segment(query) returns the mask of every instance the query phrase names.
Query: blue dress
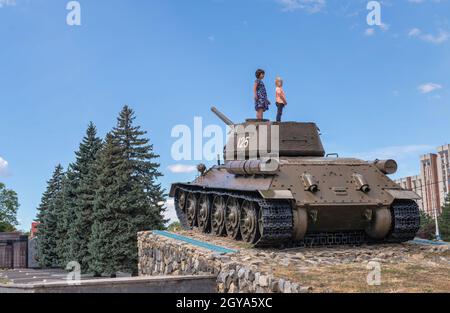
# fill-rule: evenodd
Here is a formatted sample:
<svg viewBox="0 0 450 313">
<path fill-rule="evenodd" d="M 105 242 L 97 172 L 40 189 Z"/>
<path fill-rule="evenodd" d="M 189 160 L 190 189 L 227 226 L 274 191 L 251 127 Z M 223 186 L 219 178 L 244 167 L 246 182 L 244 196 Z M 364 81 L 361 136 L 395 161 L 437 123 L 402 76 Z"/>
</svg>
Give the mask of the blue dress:
<svg viewBox="0 0 450 313">
<path fill-rule="evenodd" d="M 267 94 L 265 86 L 262 80 L 258 79 L 256 81 L 257 85 L 257 89 L 256 91 L 257 95 L 257 99 L 255 102 L 255 110 L 257 111 L 261 109 L 263 109 L 265 113 L 269 108 L 270 102 L 267 97 Z"/>
</svg>

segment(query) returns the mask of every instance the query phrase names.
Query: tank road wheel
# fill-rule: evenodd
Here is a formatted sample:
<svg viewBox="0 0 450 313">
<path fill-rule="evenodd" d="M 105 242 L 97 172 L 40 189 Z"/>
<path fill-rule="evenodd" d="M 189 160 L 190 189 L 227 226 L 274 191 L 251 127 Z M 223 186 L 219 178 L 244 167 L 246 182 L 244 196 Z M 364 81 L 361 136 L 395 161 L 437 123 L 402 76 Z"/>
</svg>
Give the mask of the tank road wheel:
<svg viewBox="0 0 450 313">
<path fill-rule="evenodd" d="M 213 233 L 219 236 L 225 235 L 226 231 L 225 226 L 226 206 L 225 199 L 221 196 L 215 196 L 213 200 L 211 212 L 211 225 Z"/>
<path fill-rule="evenodd" d="M 210 218 L 211 214 L 211 206 L 210 199 L 208 195 L 202 195 L 199 200 L 199 208 L 197 217 L 198 225 L 202 230 L 205 234 L 210 232 L 211 220 Z"/>
<path fill-rule="evenodd" d="M 238 199 L 231 197 L 227 200 L 226 207 L 226 228 L 228 236 L 234 239 L 240 239 L 240 230 L 239 232 L 240 224 L 240 205 Z"/>
<path fill-rule="evenodd" d="M 257 242 L 259 238 L 258 221 L 259 216 L 256 208 L 254 203 L 249 201 L 244 201 L 241 206 L 240 225 L 240 229 L 242 237 L 246 242 L 253 244 Z"/>
<path fill-rule="evenodd" d="M 197 214 L 198 202 L 196 194 L 192 193 L 191 193 L 187 195 L 186 206 L 186 211 L 189 227 L 193 227 L 197 226 L 197 218 L 196 220 Z"/>
<path fill-rule="evenodd" d="M 264 225 L 263 210 L 261 209 L 259 210 L 258 211 L 258 228 L 259 234 L 262 238 L 264 231 Z"/>
</svg>

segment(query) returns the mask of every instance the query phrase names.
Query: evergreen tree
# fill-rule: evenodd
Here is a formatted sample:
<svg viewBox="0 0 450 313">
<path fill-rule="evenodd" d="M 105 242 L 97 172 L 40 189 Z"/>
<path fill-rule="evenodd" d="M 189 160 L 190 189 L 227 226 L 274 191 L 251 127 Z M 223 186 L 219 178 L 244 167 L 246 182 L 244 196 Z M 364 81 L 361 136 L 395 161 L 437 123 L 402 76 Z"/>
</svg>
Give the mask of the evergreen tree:
<svg viewBox="0 0 450 313">
<path fill-rule="evenodd" d="M 75 212 L 76 208 L 76 202 L 77 198 L 76 193 L 78 187 L 79 175 L 74 169 L 74 165 L 72 164 L 68 167 L 63 184 L 63 199 L 64 197 L 63 211 L 60 222 L 62 228 L 66 229 L 65 238 L 60 242 L 59 252 L 61 255 L 62 267 L 65 268 L 69 262 L 76 260 L 74 251 L 77 244 L 77 240 L 75 240 L 75 228 L 72 226 L 76 218 Z"/>
<path fill-rule="evenodd" d="M 445 202 L 442 208 L 442 212 L 438 220 L 439 224 L 440 233 L 443 240 L 446 241 L 450 242 L 450 194 L 448 194 L 445 200 Z"/>
<path fill-rule="evenodd" d="M 71 260 L 76 261 L 80 264 L 83 271 L 88 269 L 89 256 L 88 243 L 90 238 L 93 221 L 93 211 L 97 174 L 95 167 L 95 163 L 99 152 L 102 146 L 102 140 L 97 137 L 97 130 L 93 123 L 91 122 L 82 141 L 76 154 L 76 161 L 73 166 L 73 173 L 71 183 L 71 187 L 69 191 L 72 195 L 72 200 L 67 204 L 73 209 L 68 211 L 68 215 L 73 218 L 70 227 L 70 252 Z"/>
<path fill-rule="evenodd" d="M 94 210 L 94 223 L 90 245 L 90 250 L 92 255 L 91 270 L 97 273 L 105 273 L 113 275 L 119 271 L 137 272 L 137 232 L 152 229 L 160 229 L 164 227 L 163 209 L 157 204 L 165 200 L 164 191 L 156 181 L 162 175 L 158 170 L 159 164 L 154 161 L 158 156 L 153 151 L 153 146 L 149 144 L 149 140 L 143 137 L 146 133 L 133 124 L 135 118 L 133 111 L 126 105 L 121 112 L 116 126 L 107 137 L 106 145 L 101 154 L 98 165 L 98 189 L 96 194 Z"/>
<path fill-rule="evenodd" d="M 435 238 L 435 223 L 434 219 L 429 216 L 428 214 L 423 211 L 420 211 L 420 227 L 419 231 L 417 235 L 420 238 L 431 240 Z"/>
<path fill-rule="evenodd" d="M 51 179 L 48 182 L 47 188 L 43 195 L 38 211 L 37 221 L 41 224 L 38 225 L 38 255 L 41 266 L 46 267 L 56 267 L 60 265 L 60 258 L 58 255 L 58 250 L 57 246 L 59 229 L 58 228 L 58 217 L 60 210 L 56 208 L 61 205 L 62 185 L 64 174 L 62 165 L 57 165 Z"/>
</svg>

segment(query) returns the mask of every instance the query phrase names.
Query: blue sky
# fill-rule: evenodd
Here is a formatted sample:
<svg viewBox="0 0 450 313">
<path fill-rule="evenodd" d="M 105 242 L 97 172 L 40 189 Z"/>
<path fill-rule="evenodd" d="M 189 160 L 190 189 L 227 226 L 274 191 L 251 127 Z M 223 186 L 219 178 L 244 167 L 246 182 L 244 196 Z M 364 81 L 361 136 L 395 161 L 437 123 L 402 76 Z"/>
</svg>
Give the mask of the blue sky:
<svg viewBox="0 0 450 313">
<path fill-rule="evenodd" d="M 125 103 L 135 108 L 139 124 L 149 132 L 149 136 L 161 158 L 162 184 L 168 188 L 171 182 L 190 180 L 196 173 L 172 173 L 168 167 L 179 163 L 171 159 L 171 128 L 178 124 L 193 125 L 194 116 L 203 116 L 205 124 L 218 122 L 208 109 L 214 104 L 237 122 L 253 115 L 252 90 L 255 69 L 262 66 L 267 72 L 266 82 L 270 98 L 274 95 L 273 80 L 278 75 L 283 76 L 289 104 L 284 119 L 318 122 L 327 151 L 370 159 L 388 157 L 396 158 L 400 164 L 399 176 L 418 173 L 418 156 L 450 141 L 450 14 L 450 0 L 400 0 L 382 1 L 382 26 L 369 26 L 366 21 L 368 1 L 350 0 L 80 0 L 82 26 L 67 26 L 66 0 L 0 0 L 0 180 L 18 192 L 21 205 L 19 216 L 22 229 L 28 229 L 54 166 L 58 163 L 68 166 L 89 122 L 93 120 L 102 136 L 114 126 L 116 116 Z M 273 107 L 268 116 L 274 118 L 276 113 Z M 198 162 L 187 162 L 182 165 L 192 165 Z"/>
</svg>

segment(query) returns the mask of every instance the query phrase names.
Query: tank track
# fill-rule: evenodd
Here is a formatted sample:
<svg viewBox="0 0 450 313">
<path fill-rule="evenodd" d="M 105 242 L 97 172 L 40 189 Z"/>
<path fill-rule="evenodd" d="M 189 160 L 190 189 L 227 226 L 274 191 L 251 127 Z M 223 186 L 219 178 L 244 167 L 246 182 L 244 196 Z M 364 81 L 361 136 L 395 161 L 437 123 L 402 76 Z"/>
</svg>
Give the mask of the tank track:
<svg viewBox="0 0 450 313">
<path fill-rule="evenodd" d="M 293 229 L 293 218 L 291 205 L 286 201 L 267 201 L 255 195 L 249 193 L 202 189 L 183 187 L 179 187 L 179 189 L 185 192 L 192 192 L 198 194 L 216 195 L 230 197 L 234 197 L 241 200 L 251 201 L 259 205 L 259 209 L 263 211 L 263 219 L 264 229 L 263 234 L 255 245 L 255 247 L 266 247 L 277 246 L 291 240 Z M 184 228 L 189 229 L 190 227 L 187 222 L 186 214 L 181 209 L 177 202 L 175 208 L 181 224 Z"/>
<path fill-rule="evenodd" d="M 393 228 L 391 234 L 387 237 L 385 241 L 391 243 L 399 243 L 408 241 L 414 239 L 420 227 L 420 213 L 418 205 L 414 201 L 410 200 L 396 200 L 393 205 L 391 210 L 393 221 Z"/>
<path fill-rule="evenodd" d="M 262 236 L 255 245 L 255 247 L 273 247 L 277 246 L 292 247 L 323 247 L 328 246 L 373 244 L 392 243 L 402 243 L 413 239 L 420 228 L 420 217 L 418 205 L 413 200 L 396 200 L 393 205 L 391 211 L 393 222 L 391 233 L 385 239 L 379 240 L 374 240 L 368 237 L 364 231 L 323 232 L 319 233 L 307 233 L 302 241 L 292 242 L 293 224 L 292 206 L 288 201 L 276 200 L 272 200 L 268 201 L 261 198 L 256 194 L 245 192 L 238 192 L 199 188 L 188 186 L 179 187 L 177 188 L 183 191 L 199 194 L 215 195 L 239 198 L 237 199 L 251 201 L 259 205 L 260 210 L 263 210 L 263 222 L 264 228 Z M 184 229 L 191 229 L 186 216 L 175 198 L 175 209 L 181 224 Z"/>
</svg>

